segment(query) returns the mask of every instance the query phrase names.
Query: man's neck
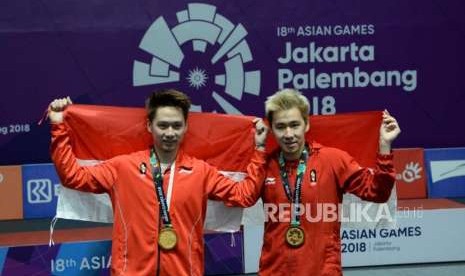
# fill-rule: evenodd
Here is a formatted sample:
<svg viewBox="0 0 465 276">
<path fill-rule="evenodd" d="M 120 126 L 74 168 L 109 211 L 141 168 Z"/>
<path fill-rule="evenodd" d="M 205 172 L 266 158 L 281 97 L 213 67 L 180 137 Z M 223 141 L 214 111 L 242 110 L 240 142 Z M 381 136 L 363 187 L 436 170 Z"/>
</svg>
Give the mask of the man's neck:
<svg viewBox="0 0 465 276">
<path fill-rule="evenodd" d="M 171 164 L 175 159 L 177 154 L 177 150 L 172 152 L 168 152 L 158 149 L 155 147 L 156 152 L 159 159 L 159 162 L 165 164 Z"/>
<path fill-rule="evenodd" d="M 305 143 L 297 152 L 293 153 L 289 153 L 283 152 L 283 156 L 286 161 L 292 161 L 299 160 L 301 156 L 303 151 L 305 148 Z"/>
<path fill-rule="evenodd" d="M 294 161 L 299 159 L 301 155 L 302 151 L 298 151 L 300 152 L 292 153 L 285 153 L 284 151 L 283 156 L 286 161 Z"/>
</svg>

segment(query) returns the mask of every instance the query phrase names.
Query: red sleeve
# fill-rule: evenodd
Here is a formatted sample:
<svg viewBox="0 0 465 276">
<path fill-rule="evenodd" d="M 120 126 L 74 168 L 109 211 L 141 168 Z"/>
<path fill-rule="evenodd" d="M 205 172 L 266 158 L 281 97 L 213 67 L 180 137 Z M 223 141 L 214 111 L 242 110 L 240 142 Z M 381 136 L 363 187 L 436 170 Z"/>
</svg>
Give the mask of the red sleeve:
<svg viewBox="0 0 465 276">
<path fill-rule="evenodd" d="M 52 124 L 51 129 L 51 147 L 50 149 L 52 161 L 54 162 L 57 172 L 64 186 L 70 188 L 86 192 L 101 193 L 110 191 L 117 178 L 117 171 L 114 165 L 115 159 L 100 163 L 99 165 L 93 166 L 80 166 L 77 162 L 77 160 L 70 143 L 70 139 L 67 128 L 65 124 Z"/>
<path fill-rule="evenodd" d="M 392 154 L 386 155 L 378 154 L 375 168 L 363 168 L 347 153 L 343 152 L 336 171 L 339 181 L 340 188 L 342 188 L 344 192 L 352 193 L 364 200 L 380 203 L 385 202 L 389 199 L 391 192 L 395 182 L 395 173 Z"/>
<path fill-rule="evenodd" d="M 210 199 L 219 200 L 224 201 L 226 205 L 231 206 L 249 207 L 254 205 L 260 196 L 266 174 L 266 156 L 265 152 L 255 150 L 250 163 L 247 167 L 247 175 L 242 181 L 237 182 L 223 175 L 215 167 L 209 166 L 208 167 L 207 192 Z"/>
</svg>

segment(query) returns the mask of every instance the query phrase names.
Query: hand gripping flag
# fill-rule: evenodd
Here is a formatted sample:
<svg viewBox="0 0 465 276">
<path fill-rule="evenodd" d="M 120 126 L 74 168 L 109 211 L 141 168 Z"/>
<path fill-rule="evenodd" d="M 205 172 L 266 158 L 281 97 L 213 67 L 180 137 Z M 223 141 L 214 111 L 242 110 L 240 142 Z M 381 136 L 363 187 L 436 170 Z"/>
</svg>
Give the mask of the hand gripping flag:
<svg viewBox="0 0 465 276">
<path fill-rule="evenodd" d="M 131 108 L 83 105 L 73 105 L 66 109 L 65 122 L 70 130 L 73 151 L 82 166 L 92 165 L 118 155 L 145 149 L 153 144 L 152 137 L 146 130 L 146 111 L 142 108 Z M 224 174 L 236 180 L 244 179 L 247 164 L 254 151 L 254 134 L 253 117 L 207 113 L 190 113 L 188 121 L 189 126 L 182 145 L 185 152 L 216 167 Z M 310 117 L 311 129 L 306 138 L 315 140 L 324 145 L 338 148 L 347 151 L 363 166 L 371 167 L 375 164 L 378 147 L 381 112 L 375 111 Z M 81 192 L 62 187 L 58 199 L 56 218 L 72 219 L 101 222 L 113 222 L 112 207 L 108 194 L 99 195 Z M 263 223 L 263 211 L 260 201 L 253 207 L 247 208 L 243 218 L 243 208 L 226 207 L 222 202 L 209 201 L 207 211 L 205 229 L 221 231 L 236 231 L 241 223 Z M 266 149 L 271 150 L 278 146 L 270 133 Z M 394 192 L 388 204 L 390 210 L 395 210 L 396 197 Z M 360 201 L 357 197 L 344 197 L 352 201 Z M 378 208 L 370 208 L 369 213 L 376 212 Z"/>
</svg>

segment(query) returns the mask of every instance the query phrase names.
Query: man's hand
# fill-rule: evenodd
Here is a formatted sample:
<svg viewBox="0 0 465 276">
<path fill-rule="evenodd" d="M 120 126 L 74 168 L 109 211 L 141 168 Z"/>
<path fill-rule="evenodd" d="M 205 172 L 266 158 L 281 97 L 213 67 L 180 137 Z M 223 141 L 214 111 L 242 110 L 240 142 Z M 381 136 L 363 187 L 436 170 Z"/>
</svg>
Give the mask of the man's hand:
<svg viewBox="0 0 465 276">
<path fill-rule="evenodd" d="M 381 154 L 390 154 L 391 148 L 391 143 L 397 138 L 401 131 L 399 126 L 395 118 L 391 116 L 387 110 L 383 110 L 383 117 L 382 122 L 380 127 L 380 131 L 379 150 Z"/>
<path fill-rule="evenodd" d="M 63 113 L 65 109 L 68 105 L 72 104 L 70 97 L 65 97 L 67 98 L 56 99 L 50 103 L 48 110 L 48 117 L 50 121 L 50 123 L 55 124 L 62 123 L 63 121 Z"/>
<path fill-rule="evenodd" d="M 260 150 L 265 151 L 265 144 L 267 136 L 269 129 L 262 119 L 258 118 L 256 118 L 252 121 L 255 125 L 255 144 L 256 148 Z"/>
</svg>

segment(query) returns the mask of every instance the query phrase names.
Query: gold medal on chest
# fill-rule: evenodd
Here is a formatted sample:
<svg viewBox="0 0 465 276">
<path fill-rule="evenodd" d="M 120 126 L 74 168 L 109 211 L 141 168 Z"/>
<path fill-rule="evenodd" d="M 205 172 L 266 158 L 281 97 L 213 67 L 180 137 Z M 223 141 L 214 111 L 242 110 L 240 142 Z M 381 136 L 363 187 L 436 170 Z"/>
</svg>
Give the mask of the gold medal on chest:
<svg viewBox="0 0 465 276">
<path fill-rule="evenodd" d="M 160 247 L 164 250 L 171 250 L 176 246 L 178 238 L 177 237 L 176 231 L 170 226 L 165 226 L 160 230 L 159 234 L 158 243 Z"/>
<path fill-rule="evenodd" d="M 297 248 L 301 246 L 305 241 L 305 235 L 304 231 L 301 227 L 297 226 L 290 226 L 287 230 L 285 236 L 286 241 L 289 246 L 295 248 Z"/>
</svg>

